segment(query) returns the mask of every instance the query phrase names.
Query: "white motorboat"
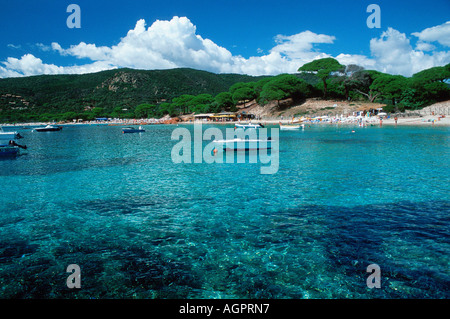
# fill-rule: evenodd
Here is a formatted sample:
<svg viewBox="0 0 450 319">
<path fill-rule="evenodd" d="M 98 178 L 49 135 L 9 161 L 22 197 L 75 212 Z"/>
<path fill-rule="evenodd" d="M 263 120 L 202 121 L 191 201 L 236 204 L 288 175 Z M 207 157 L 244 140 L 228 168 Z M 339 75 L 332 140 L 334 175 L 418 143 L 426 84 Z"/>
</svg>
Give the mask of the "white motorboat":
<svg viewBox="0 0 450 319">
<path fill-rule="evenodd" d="M 143 127 L 141 126 L 138 127 L 140 128 L 128 127 L 122 129 L 122 133 L 140 133 L 145 132 L 145 129 L 141 128 Z"/>
<path fill-rule="evenodd" d="M 279 126 L 280 124 L 280 130 L 299 130 L 299 129 L 304 127 L 304 124 L 299 125 L 297 124 L 282 124 L 280 121 Z"/>
<path fill-rule="evenodd" d="M 255 124 L 250 123 L 246 124 L 242 124 L 239 123 L 235 124 L 235 129 L 240 128 L 246 129 L 249 128 L 255 129 L 260 128 L 264 128 L 264 126 L 263 125 L 259 123 Z"/>
<path fill-rule="evenodd" d="M 214 143 L 222 144 L 224 151 L 242 151 L 259 150 L 266 149 L 270 150 L 272 147 L 272 141 L 271 137 L 268 137 L 267 140 L 251 139 L 244 139 L 238 138 L 227 140 L 215 140 Z"/>
<path fill-rule="evenodd" d="M 0 140 L 10 140 L 22 138 L 24 137 L 19 134 L 19 133 L 15 131 L 13 132 L 5 132 L 1 126 L 0 128 Z"/>
<path fill-rule="evenodd" d="M 62 126 L 61 126 L 48 125 L 44 127 L 34 128 L 35 131 L 40 132 L 45 132 L 60 131 L 62 130 Z"/>
</svg>

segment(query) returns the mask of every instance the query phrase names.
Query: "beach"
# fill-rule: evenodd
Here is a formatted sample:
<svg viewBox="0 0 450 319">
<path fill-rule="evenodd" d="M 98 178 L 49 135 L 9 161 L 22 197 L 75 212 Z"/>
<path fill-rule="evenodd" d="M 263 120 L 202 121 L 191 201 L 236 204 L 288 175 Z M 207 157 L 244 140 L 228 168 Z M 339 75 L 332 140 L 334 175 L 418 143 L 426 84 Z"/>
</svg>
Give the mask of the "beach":
<svg viewBox="0 0 450 319">
<path fill-rule="evenodd" d="M 397 125 L 404 125 L 427 126 L 450 126 L 450 117 L 444 117 L 428 115 L 426 116 L 421 117 L 403 118 L 399 118 L 397 122 Z M 384 120 L 383 121 L 383 125 L 396 125 L 395 120 L 392 118 Z"/>
<path fill-rule="evenodd" d="M 304 119 L 298 118 L 291 119 L 277 118 L 262 119 L 246 121 L 226 121 L 222 122 L 210 121 L 182 121 L 171 119 L 144 119 L 122 120 L 113 119 L 109 121 L 94 121 L 72 122 L 62 122 L 56 123 L 44 122 L 16 123 L 12 124 L 8 123 L 0 124 L 1 127 L 31 127 L 51 125 L 100 125 L 119 126 L 142 125 L 159 125 L 163 124 L 167 125 L 190 124 L 199 124 L 228 125 L 240 123 L 260 123 L 264 125 L 270 125 L 289 124 L 293 122 L 297 124 L 332 125 L 350 125 L 359 126 L 362 121 L 366 125 L 387 125 L 410 126 L 450 126 L 450 116 L 434 115 L 427 115 L 423 116 L 418 116 L 398 117 L 397 122 L 394 116 L 383 116 L 381 122 L 379 116 L 373 116 L 360 121 L 358 117 L 353 116 L 345 117 L 326 117 L 308 118 Z"/>
<path fill-rule="evenodd" d="M 172 124 L 189 123 L 216 124 L 254 123 L 261 123 L 265 125 L 275 125 L 292 123 L 319 124 L 337 124 L 360 125 L 360 123 L 368 125 L 380 125 L 380 117 L 382 120 L 381 125 L 440 126 L 450 126 L 450 101 L 436 103 L 419 110 L 413 111 L 409 110 L 402 113 L 385 114 L 381 116 L 371 113 L 367 115 L 367 110 L 382 112 L 383 104 L 375 103 L 356 102 L 354 103 L 331 100 L 327 101 L 314 99 L 310 99 L 298 106 L 294 106 L 281 112 L 275 108 L 276 103 L 270 103 L 263 107 L 253 102 L 244 111 L 256 117 L 250 120 L 236 121 L 194 120 L 194 114 L 171 117 L 167 115 L 159 119 L 152 118 L 130 119 L 115 119 L 86 121 L 52 122 L 8 123 L 0 124 L 0 127 L 9 127 L 13 126 L 22 127 L 44 126 L 49 124 L 66 125 L 107 125 L 116 126 L 139 125 Z M 245 109 L 240 109 L 239 114 Z M 307 115 L 298 114 L 306 113 Z"/>
</svg>

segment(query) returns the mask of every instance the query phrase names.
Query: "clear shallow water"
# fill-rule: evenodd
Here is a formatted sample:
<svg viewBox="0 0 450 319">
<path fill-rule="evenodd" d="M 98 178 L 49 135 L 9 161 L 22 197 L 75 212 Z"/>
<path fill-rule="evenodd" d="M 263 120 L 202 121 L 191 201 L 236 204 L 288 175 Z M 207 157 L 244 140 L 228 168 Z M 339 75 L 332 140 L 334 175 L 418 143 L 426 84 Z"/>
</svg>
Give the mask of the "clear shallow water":
<svg viewBox="0 0 450 319">
<path fill-rule="evenodd" d="M 25 138 L 19 142 L 28 146 L 28 153 L 14 160 L 0 160 L 0 182 L 3 187 L 0 205 L 0 298 L 449 298 L 450 132 L 449 128 L 395 127 L 355 128 L 356 133 L 351 133 L 352 127 L 314 126 L 298 132 L 280 131 L 279 170 L 275 175 L 260 175 L 261 164 L 173 164 L 170 152 L 177 141 L 170 141 L 174 126 L 147 126 L 144 134 L 121 134 L 121 127 L 95 126 L 67 126 L 62 132 L 44 133 L 21 131 Z M 82 289 L 68 289 L 66 268 L 70 263 L 81 266 Z M 366 267 L 374 262 L 381 267 L 381 289 L 368 289 Z"/>
</svg>

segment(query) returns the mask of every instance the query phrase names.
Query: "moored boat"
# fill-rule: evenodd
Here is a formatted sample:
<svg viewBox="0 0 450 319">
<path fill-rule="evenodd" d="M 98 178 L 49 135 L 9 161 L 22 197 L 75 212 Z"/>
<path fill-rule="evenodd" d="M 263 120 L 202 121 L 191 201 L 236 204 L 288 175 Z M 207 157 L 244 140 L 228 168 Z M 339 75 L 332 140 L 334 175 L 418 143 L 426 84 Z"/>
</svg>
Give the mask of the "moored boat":
<svg viewBox="0 0 450 319">
<path fill-rule="evenodd" d="M 9 132 L 5 132 L 1 126 L 0 128 L 0 140 L 9 140 L 22 138 L 24 137 L 19 134 L 21 133 L 15 132 L 17 131 Z"/>
<path fill-rule="evenodd" d="M 255 124 L 250 123 L 246 124 L 242 124 L 238 123 L 236 124 L 235 125 L 235 129 L 237 128 L 241 128 L 245 129 L 250 128 L 255 129 L 260 128 L 264 128 L 264 126 L 263 125 L 259 123 Z"/>
<path fill-rule="evenodd" d="M 265 150 L 270 150 L 272 141 L 270 137 L 266 140 L 252 139 L 242 139 L 238 138 L 231 140 L 218 140 L 214 141 L 215 143 L 222 144 L 222 149 L 225 151 L 242 151 Z"/>
<path fill-rule="evenodd" d="M 142 126 L 139 126 L 139 128 L 130 127 L 122 128 L 122 133 L 138 133 L 145 132 L 145 129 L 142 128 Z"/>
<path fill-rule="evenodd" d="M 17 156 L 19 152 L 19 148 L 15 146 L 9 145 L 0 145 L 0 158 L 4 158 L 13 157 Z"/>
<path fill-rule="evenodd" d="M 234 146 L 228 146 L 224 145 L 223 150 L 226 151 L 250 151 L 267 150 L 271 150 L 271 146 L 262 147 L 256 146 L 258 147 L 252 147 L 248 145 L 242 146 L 244 147 Z"/>
<path fill-rule="evenodd" d="M 48 126 L 42 127 L 34 128 L 35 131 L 40 132 L 45 132 L 60 131 L 62 130 L 62 126 L 46 125 Z"/>
<path fill-rule="evenodd" d="M 302 125 L 294 124 L 282 124 L 280 121 L 279 126 L 280 124 L 280 130 L 297 130 L 304 126 L 302 123 Z"/>
<path fill-rule="evenodd" d="M 27 149 L 27 146 L 25 145 L 20 145 L 15 142 L 16 141 L 10 140 L 8 144 L 0 144 L 0 157 L 3 158 L 15 157 L 15 156 L 19 155 L 20 148 L 21 149 Z"/>
</svg>

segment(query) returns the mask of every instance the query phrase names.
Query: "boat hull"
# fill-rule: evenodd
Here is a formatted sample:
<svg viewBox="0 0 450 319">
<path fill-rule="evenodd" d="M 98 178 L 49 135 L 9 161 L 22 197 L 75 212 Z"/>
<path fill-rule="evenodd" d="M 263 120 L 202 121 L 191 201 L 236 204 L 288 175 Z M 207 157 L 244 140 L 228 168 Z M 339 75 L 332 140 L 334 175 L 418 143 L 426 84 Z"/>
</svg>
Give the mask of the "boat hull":
<svg viewBox="0 0 450 319">
<path fill-rule="evenodd" d="M 133 129 L 123 129 L 122 132 L 125 133 L 140 133 L 145 132 L 145 130 Z"/>
<path fill-rule="evenodd" d="M 299 130 L 300 128 L 300 126 L 298 125 L 294 125 L 296 126 L 280 126 L 280 130 Z"/>
<path fill-rule="evenodd" d="M 235 124 L 235 128 L 241 128 L 246 129 L 250 128 L 253 129 L 262 128 L 262 126 L 258 124 Z"/>
<path fill-rule="evenodd" d="M 19 149 L 18 147 L 10 146 L 0 146 L 0 158 L 5 158 L 14 157 L 18 155 L 19 153 Z"/>
<path fill-rule="evenodd" d="M 0 132 L 0 140 L 6 140 L 19 139 L 23 137 L 17 132 Z"/>
<path fill-rule="evenodd" d="M 271 148 L 270 146 L 266 147 L 255 147 L 257 148 L 247 147 L 240 148 L 238 147 L 234 148 L 232 147 L 228 147 L 224 146 L 223 150 L 226 151 L 230 152 L 243 151 L 252 151 L 267 150 L 271 150 Z"/>
<path fill-rule="evenodd" d="M 50 132 L 61 131 L 62 129 L 62 127 L 45 127 L 41 128 L 35 128 L 34 130 L 38 132 Z"/>
<path fill-rule="evenodd" d="M 248 140 L 234 139 L 236 140 L 218 141 L 214 141 L 217 143 L 222 144 L 224 152 L 225 151 L 252 151 L 265 150 L 269 150 L 272 148 L 271 145 L 272 141 L 271 139 L 267 140 Z"/>
</svg>

